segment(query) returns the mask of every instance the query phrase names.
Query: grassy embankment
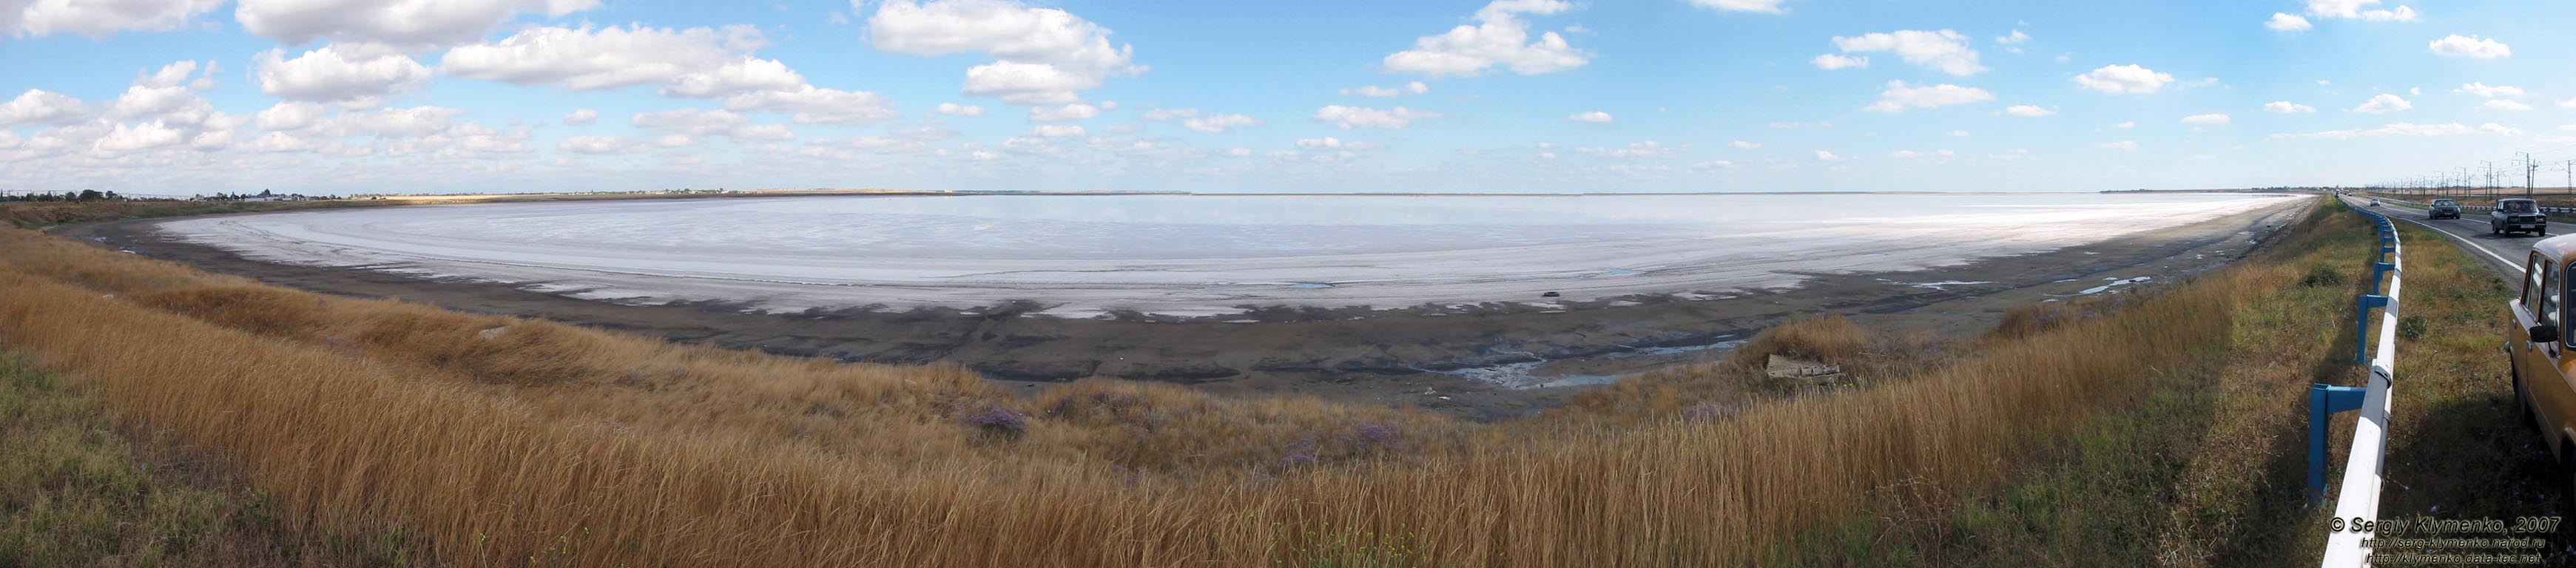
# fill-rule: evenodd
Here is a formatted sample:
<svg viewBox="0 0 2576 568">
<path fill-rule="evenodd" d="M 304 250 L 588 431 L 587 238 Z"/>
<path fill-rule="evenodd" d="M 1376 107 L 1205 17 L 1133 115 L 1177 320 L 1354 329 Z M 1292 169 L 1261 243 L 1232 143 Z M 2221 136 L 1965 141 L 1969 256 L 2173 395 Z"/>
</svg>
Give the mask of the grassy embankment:
<svg viewBox="0 0 2576 568">
<path fill-rule="evenodd" d="M 1092 381 L 1016 398 L 957 369 L 854 366 L 696 347 L 541 322 L 452 313 L 412 304 L 327 298 L 221 277 L 15 230 L 0 231 L 0 340 L 96 395 L 122 428 L 222 456 L 292 534 L 362 534 L 376 526 L 415 535 L 404 554 L 451 563 L 895 565 L 1173 565 L 1190 563 L 1332 565 L 1712 565 L 1772 558 L 2114 558 L 2046 551 L 2098 540 L 2036 511 L 2077 511 L 2082 495 L 1994 513 L 1995 494 L 2070 495 L 2089 461 L 2129 455 L 2119 440 L 2205 426 L 2201 445 L 2246 442 L 2255 449 L 2168 458 L 2132 472 L 2142 485 L 2203 470 L 2224 479 L 2234 456 L 2277 467 L 2297 444 L 2270 439 L 2278 423 L 2227 424 L 2235 403 L 2268 413 L 2285 402 L 2257 392 L 2192 395 L 2244 356 L 2246 341 L 2333 343 L 2286 308 L 2270 336 L 2249 337 L 2246 302 L 2286 294 L 2349 297 L 2350 286 L 2283 286 L 2280 275 L 2323 265 L 2350 281 L 2361 250 L 2335 241 L 2350 221 L 2319 216 L 2320 227 L 2233 270 L 2091 307 L 2030 309 L 1991 336 L 1970 342 L 1877 338 L 1828 319 L 1774 331 L 1737 359 L 1643 377 L 1536 420 L 1478 426 L 1402 409 L 1343 407 L 1306 399 L 1226 400 L 1171 386 Z M 1766 351 L 1788 351 L 1851 364 L 1867 389 L 1799 397 L 1758 384 L 1750 364 Z M 2275 487 L 2239 488 L 2222 480 L 2185 484 L 2219 506 L 2273 511 Z M 2323 370 L 2277 353 L 2268 362 L 2299 383 Z M 1913 551 L 1851 545 L 1859 533 L 1894 534 Z M 2186 533 L 2147 546 L 2167 552 L 2210 540 Z M 2225 520 L 2263 516 L 2175 507 L 2176 513 Z"/>
<path fill-rule="evenodd" d="M 0 221 L 11 227 L 33 229 L 63 224 L 142 218 L 297 210 L 394 205 L 398 202 L 369 200 L 324 200 L 289 202 L 194 201 L 107 201 L 85 202 L 20 202 L 0 203 Z"/>
<path fill-rule="evenodd" d="M 2017 465 L 1999 490 L 1958 495 L 1943 507 L 1881 500 L 1838 527 L 1803 538 L 1799 559 L 1835 558 L 1851 564 L 2122 565 L 2198 566 L 2277 565 L 2311 562 L 2324 544 L 2323 512 L 2303 507 L 2307 384 L 2314 382 L 2358 385 L 2362 373 L 2351 364 L 2353 297 L 2365 283 L 2373 238 L 2361 218 L 2330 204 L 2337 217 L 2214 279 L 2233 282 L 2242 300 L 2226 314 L 2228 343 L 2218 357 L 2144 372 L 2168 375 L 2124 405 L 2075 427 L 2072 435 L 2049 443 L 2048 457 Z M 2468 518 L 2563 514 L 2568 508 L 2561 478 L 2515 409 L 2497 345 L 2513 331 L 2502 310 L 2512 293 L 2479 261 L 2435 235 L 2400 223 L 2408 250 L 2382 517 Z M 2335 423 L 2330 481 L 2338 478 L 2353 416 L 2346 412 Z"/>
</svg>

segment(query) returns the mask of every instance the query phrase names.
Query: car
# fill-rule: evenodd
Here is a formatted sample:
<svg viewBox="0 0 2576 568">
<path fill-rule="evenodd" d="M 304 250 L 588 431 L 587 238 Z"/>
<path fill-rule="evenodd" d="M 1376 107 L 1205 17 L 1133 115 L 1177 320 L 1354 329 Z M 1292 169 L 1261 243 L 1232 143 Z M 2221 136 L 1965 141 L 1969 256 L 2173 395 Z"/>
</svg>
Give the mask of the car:
<svg viewBox="0 0 2576 568">
<path fill-rule="evenodd" d="M 2376 207 L 2381 206 L 2381 201 L 2377 198 L 2372 198 L 2367 204 L 2372 207 Z"/>
<path fill-rule="evenodd" d="M 2491 234 L 2500 235 L 2511 233 L 2529 232 L 2536 235 L 2547 236 L 2547 216 L 2540 210 L 2536 201 L 2529 199 L 2511 198 L 2499 200 L 2490 214 L 2490 226 Z"/>
<path fill-rule="evenodd" d="M 2460 219 L 2461 208 L 2455 200 L 2449 199 L 2435 199 L 2428 208 L 2428 219 Z"/>
<path fill-rule="evenodd" d="M 2520 296 L 2508 301 L 2509 311 L 2517 321 L 2519 331 L 2503 345 L 2511 371 L 2510 378 L 2521 415 L 2537 428 L 2545 446 L 2562 461 L 2576 458 L 2576 408 L 2576 386 L 2571 386 L 2570 377 L 2576 375 L 2576 338 L 2563 333 L 2570 296 L 2570 273 L 2576 264 L 2576 236 L 2562 236 L 2534 242 L 2525 262 L 2526 272 Z"/>
</svg>

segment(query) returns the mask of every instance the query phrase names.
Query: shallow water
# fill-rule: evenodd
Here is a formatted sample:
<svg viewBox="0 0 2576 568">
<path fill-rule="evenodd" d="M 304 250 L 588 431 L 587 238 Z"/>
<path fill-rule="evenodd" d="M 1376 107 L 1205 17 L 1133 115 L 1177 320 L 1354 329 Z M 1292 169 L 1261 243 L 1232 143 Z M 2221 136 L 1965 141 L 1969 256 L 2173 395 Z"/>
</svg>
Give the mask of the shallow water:
<svg viewBox="0 0 2576 568">
<path fill-rule="evenodd" d="M 1515 302 L 1542 307 L 1635 294 L 1701 293 L 1794 285 L 1807 274 L 1910 270 L 2082 244 L 2278 203 L 2291 197 L 2237 194 L 1947 194 L 1935 195 L 1386 196 L 1020 196 L 747 198 L 530 203 L 352 209 L 177 220 L 160 224 L 164 231 L 258 259 L 311 265 L 360 266 L 430 276 L 470 278 L 621 301 L 729 300 L 777 311 L 825 308 L 989 305 L 1008 300 L 1034 300 L 1056 306 L 1043 313 L 1079 317 L 1121 310 L 1184 315 L 1223 314 L 1258 305 L 1373 306 Z"/>
</svg>

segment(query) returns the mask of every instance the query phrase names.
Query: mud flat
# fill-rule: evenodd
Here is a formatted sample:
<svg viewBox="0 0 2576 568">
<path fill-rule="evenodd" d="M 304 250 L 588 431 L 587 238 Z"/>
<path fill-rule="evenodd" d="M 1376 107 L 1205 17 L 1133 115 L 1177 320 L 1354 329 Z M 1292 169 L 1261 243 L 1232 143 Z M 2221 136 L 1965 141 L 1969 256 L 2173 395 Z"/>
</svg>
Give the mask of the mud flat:
<svg viewBox="0 0 2576 568">
<path fill-rule="evenodd" d="M 1815 221 L 1729 223 L 1723 235 L 1674 229 L 1706 221 L 1604 223 L 1618 213 L 1539 211 L 1559 222 L 1524 225 L 1470 223 L 1257 224 L 1212 236 L 1205 229 L 1040 218 L 1028 236 L 982 236 L 952 211 L 782 220 L 771 204 L 813 210 L 776 198 L 697 224 L 669 224 L 669 211 L 626 213 L 553 209 L 629 204 L 512 204 L 273 214 L 117 222 L 63 227 L 56 233 L 291 287 L 358 297 L 396 297 L 469 311 L 523 315 L 743 348 L 872 362 L 960 364 L 1024 386 L 1095 376 L 1187 383 L 1222 392 L 1293 392 L 1339 399 L 1430 406 L 1477 418 L 1515 415 L 1564 392 L 1654 367 L 1722 354 L 1728 343 L 1795 314 L 1851 313 L 1870 325 L 1978 331 L 2011 306 L 2170 280 L 2225 264 L 2289 222 L 2312 198 L 2231 196 L 2102 207 L 2041 204 L 2030 210 L 1952 212 L 1942 221 L 1896 216 L 1820 228 Z M 710 228 L 768 221 L 758 239 Z M 593 220 L 578 228 L 555 223 L 566 215 Z M 1174 239 L 1184 247 L 1132 243 L 1138 239 Z M 606 251 L 581 248 L 596 242 L 629 243 Z"/>
</svg>

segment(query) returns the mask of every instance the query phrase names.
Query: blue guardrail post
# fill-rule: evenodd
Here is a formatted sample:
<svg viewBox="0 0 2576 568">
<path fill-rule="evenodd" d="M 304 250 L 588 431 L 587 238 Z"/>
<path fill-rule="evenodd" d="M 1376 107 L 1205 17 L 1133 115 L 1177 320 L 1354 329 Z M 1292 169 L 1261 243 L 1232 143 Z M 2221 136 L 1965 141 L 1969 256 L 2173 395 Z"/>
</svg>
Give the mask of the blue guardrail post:
<svg viewBox="0 0 2576 568">
<path fill-rule="evenodd" d="M 2332 414 L 2359 409 L 2365 400 L 2366 388 L 2312 384 L 2309 398 L 2310 422 L 2308 432 L 2308 473 L 2307 478 L 2308 500 L 2311 507 L 2322 505 L 2324 496 L 2329 418 Z"/>
<path fill-rule="evenodd" d="M 2357 300 L 2358 309 L 2356 341 L 2356 364 L 2367 364 L 2370 359 L 2369 347 L 2370 316 L 2373 309 L 2387 307 L 2390 301 L 2389 297 L 2373 293 L 2360 296 Z"/>
</svg>

